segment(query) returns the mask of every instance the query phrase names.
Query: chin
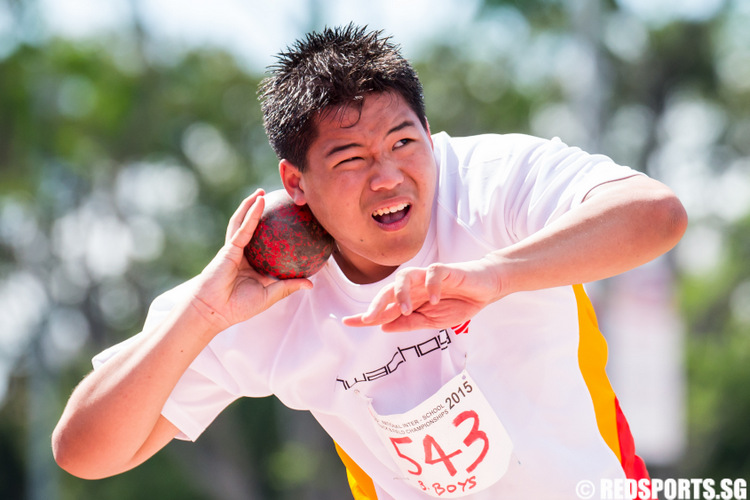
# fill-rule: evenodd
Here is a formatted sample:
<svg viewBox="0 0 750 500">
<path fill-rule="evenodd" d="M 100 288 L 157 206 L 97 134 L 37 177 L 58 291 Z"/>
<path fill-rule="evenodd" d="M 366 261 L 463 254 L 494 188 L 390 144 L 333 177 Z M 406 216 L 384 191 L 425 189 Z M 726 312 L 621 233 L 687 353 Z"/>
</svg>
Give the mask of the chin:
<svg viewBox="0 0 750 500">
<path fill-rule="evenodd" d="M 400 266 L 416 256 L 421 247 L 414 249 L 402 249 L 394 254 L 392 251 L 389 255 L 382 255 L 371 260 L 379 265 L 393 267 Z"/>
</svg>

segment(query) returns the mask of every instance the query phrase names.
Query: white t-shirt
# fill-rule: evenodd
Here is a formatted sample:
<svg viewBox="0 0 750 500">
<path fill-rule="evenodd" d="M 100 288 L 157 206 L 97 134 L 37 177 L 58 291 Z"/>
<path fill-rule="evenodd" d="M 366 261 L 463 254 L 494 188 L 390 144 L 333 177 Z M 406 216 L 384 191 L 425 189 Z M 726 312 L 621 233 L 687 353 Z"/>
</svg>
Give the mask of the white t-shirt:
<svg viewBox="0 0 750 500">
<path fill-rule="evenodd" d="M 622 442 L 630 437 L 604 372 L 607 351 L 581 287 L 564 287 L 512 294 L 486 307 L 466 324 L 442 330 L 383 333 L 379 327 L 347 329 L 340 318 L 365 310 L 377 292 L 394 278 L 361 286 L 348 281 L 332 258 L 312 279 L 315 288 L 294 293 L 265 312 L 218 335 L 196 359 L 175 388 L 162 414 L 182 431 L 182 438 L 195 440 L 225 407 L 237 398 L 275 395 L 289 408 L 309 410 L 339 446 L 361 498 L 430 498 L 421 491 L 446 498 L 468 492 L 470 499 L 534 498 L 575 500 L 578 481 L 626 477 L 623 464 L 634 457 Z M 434 262 L 458 262 L 476 259 L 526 238 L 583 201 L 584 196 L 597 185 L 638 174 L 601 155 L 591 155 L 561 143 L 518 134 L 452 138 L 442 132 L 433 137 L 439 174 L 430 228 L 421 252 L 402 266 L 425 266 Z M 164 317 L 185 289 L 179 286 L 157 298 L 150 308 L 144 331 Z M 482 461 L 500 461 L 504 474 L 479 469 Z M 427 400 L 431 407 L 422 420 L 416 412 L 400 417 Z M 112 347 L 94 358 L 95 367 L 109 359 L 120 346 Z M 470 377 L 470 385 L 450 386 L 462 372 Z M 500 443 L 504 431 L 512 444 Z M 451 399 L 463 405 L 453 412 Z M 453 421 L 463 411 L 462 424 Z"/>
</svg>

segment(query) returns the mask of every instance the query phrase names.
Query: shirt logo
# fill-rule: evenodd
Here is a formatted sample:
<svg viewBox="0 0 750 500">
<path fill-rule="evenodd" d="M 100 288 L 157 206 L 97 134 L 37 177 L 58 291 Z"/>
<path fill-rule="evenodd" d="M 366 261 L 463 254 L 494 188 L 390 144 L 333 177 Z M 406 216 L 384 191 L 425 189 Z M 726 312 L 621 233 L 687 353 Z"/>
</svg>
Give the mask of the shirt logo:
<svg viewBox="0 0 750 500">
<path fill-rule="evenodd" d="M 420 358 L 434 352 L 445 350 L 451 342 L 451 340 L 447 330 L 444 329 L 439 331 L 437 335 L 421 343 L 406 347 L 397 347 L 395 352 L 390 360 L 382 366 L 355 376 L 351 379 L 346 379 L 336 378 L 337 382 L 340 382 L 346 391 L 360 383 L 373 381 L 384 377 L 396 371 L 398 367 L 412 359 Z"/>
<path fill-rule="evenodd" d="M 341 383 L 345 391 L 360 383 L 373 381 L 384 377 L 396 371 L 398 367 L 412 359 L 416 359 L 434 352 L 445 350 L 451 342 L 448 330 L 442 328 L 437 335 L 421 343 L 406 347 L 397 347 L 396 351 L 388 362 L 374 370 L 364 372 L 360 375 L 357 375 L 350 379 L 337 378 L 336 381 Z M 455 335 L 464 334 L 469 334 L 469 327 L 471 319 L 463 323 L 450 328 Z"/>
</svg>

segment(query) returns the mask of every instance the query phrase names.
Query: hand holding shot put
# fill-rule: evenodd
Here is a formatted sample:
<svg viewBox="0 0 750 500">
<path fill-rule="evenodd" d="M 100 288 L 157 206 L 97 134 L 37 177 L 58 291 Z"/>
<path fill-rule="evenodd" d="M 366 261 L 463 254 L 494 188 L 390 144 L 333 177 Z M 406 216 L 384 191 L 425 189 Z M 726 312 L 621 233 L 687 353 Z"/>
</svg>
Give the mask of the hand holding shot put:
<svg viewBox="0 0 750 500">
<path fill-rule="evenodd" d="M 221 327 L 219 331 L 246 320 L 266 309 L 279 300 L 302 288 L 311 288 L 313 283 L 303 278 L 280 279 L 260 272 L 250 265 L 245 255 L 264 211 L 265 199 L 263 190 L 258 190 L 242 202 L 229 221 L 224 245 L 212 261 L 195 280 L 195 306 L 209 321 L 218 323 Z M 272 254 L 274 249 L 270 248 L 265 251 Z M 284 236 L 278 233 L 279 238 Z"/>
</svg>

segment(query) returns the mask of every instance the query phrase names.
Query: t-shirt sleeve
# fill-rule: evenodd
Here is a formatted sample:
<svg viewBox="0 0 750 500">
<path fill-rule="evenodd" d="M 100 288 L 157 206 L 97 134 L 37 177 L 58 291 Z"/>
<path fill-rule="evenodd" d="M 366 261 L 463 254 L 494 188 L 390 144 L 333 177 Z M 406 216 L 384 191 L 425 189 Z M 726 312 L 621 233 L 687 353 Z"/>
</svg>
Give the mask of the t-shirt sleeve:
<svg viewBox="0 0 750 500">
<path fill-rule="evenodd" d="M 464 187 L 457 195 L 457 217 L 494 246 L 503 246 L 522 240 L 546 226 L 582 202 L 590 191 L 601 184 L 642 174 L 628 167 L 619 165 L 605 155 L 588 153 L 576 147 L 570 147 L 558 139 L 549 140 L 521 134 L 476 136 L 469 141 L 461 139 L 454 143 L 454 157 L 460 167 L 455 173 Z"/>
<path fill-rule="evenodd" d="M 505 213 L 509 215 L 504 222 L 510 225 L 518 238 L 522 239 L 538 231 L 581 203 L 590 191 L 601 184 L 638 175 L 637 171 L 625 166 L 618 165 L 607 156 L 599 154 L 590 154 L 576 147 L 568 146 L 558 139 L 544 140 L 530 146 L 524 154 L 510 163 L 508 182 L 506 188 L 508 194 L 505 200 Z"/>
<path fill-rule="evenodd" d="M 240 396 L 238 386 L 209 345 L 198 356 L 179 380 L 162 410 L 162 415 L 181 431 L 176 438 L 195 441 L 223 409 Z M 156 298 L 151 305 L 142 331 L 136 335 L 97 354 L 92 361 L 94 369 L 98 369 L 130 343 L 134 342 L 139 336 L 146 335 L 167 316 L 185 290 L 184 284 Z"/>
<path fill-rule="evenodd" d="M 162 410 L 162 415 L 180 430 L 179 439 L 195 441 L 222 411 L 231 403 L 240 397 L 229 385 L 222 382 L 231 380 L 221 363 L 209 346 L 200 354 L 183 375 L 174 389 Z"/>
</svg>

